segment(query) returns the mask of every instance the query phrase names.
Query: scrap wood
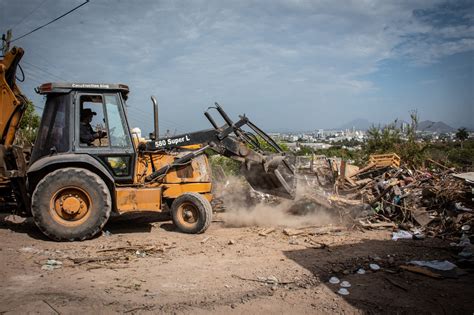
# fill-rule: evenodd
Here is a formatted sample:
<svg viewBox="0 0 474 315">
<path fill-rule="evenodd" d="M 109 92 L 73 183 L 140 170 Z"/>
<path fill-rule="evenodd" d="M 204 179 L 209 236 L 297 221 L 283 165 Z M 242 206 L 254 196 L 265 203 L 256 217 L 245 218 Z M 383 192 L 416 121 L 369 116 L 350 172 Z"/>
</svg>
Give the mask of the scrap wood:
<svg viewBox="0 0 474 315">
<path fill-rule="evenodd" d="M 427 161 L 436 165 L 446 170 L 450 170 L 453 168 L 450 168 L 438 162 L 433 160 L 433 159 L 428 158 Z"/>
<path fill-rule="evenodd" d="M 376 166 L 376 164 L 374 163 L 369 163 L 368 165 L 358 170 L 356 173 L 350 175 L 352 176 L 349 177 L 354 177 L 358 175 L 367 171 Z"/>
<path fill-rule="evenodd" d="M 334 232 L 340 232 L 345 229 L 346 229 L 345 227 L 337 226 L 330 226 L 326 227 L 317 227 L 312 231 L 312 235 L 319 235 L 328 234 Z"/>
<path fill-rule="evenodd" d="M 156 252 L 163 252 L 169 249 L 175 248 L 177 246 L 164 246 L 158 247 L 154 245 L 132 245 L 128 246 L 121 246 L 117 247 L 98 250 L 96 251 L 97 253 L 106 252 L 124 251 L 125 252 L 133 252 L 139 251 L 151 253 Z"/>
<path fill-rule="evenodd" d="M 262 229 L 258 234 L 261 236 L 266 236 L 271 233 L 275 231 L 275 228 L 271 227 L 273 228 Z"/>
<path fill-rule="evenodd" d="M 212 237 L 213 236 L 209 236 L 205 237 L 202 241 L 201 239 L 201 244 L 203 244 L 210 240 Z"/>
<path fill-rule="evenodd" d="M 308 238 L 308 242 L 313 245 L 311 246 L 306 246 L 310 248 L 321 249 L 328 248 L 329 246 L 328 244 L 321 242 L 315 240 L 309 237 Z"/>
<path fill-rule="evenodd" d="M 401 265 L 400 268 L 411 272 L 420 274 L 431 277 L 432 278 L 439 279 L 443 278 L 443 276 L 437 273 L 435 273 L 425 268 L 419 266 L 415 266 Z"/>
<path fill-rule="evenodd" d="M 375 199 L 370 202 L 370 206 L 372 206 L 372 208 L 375 204 L 376 203 L 382 199 L 384 195 L 388 193 L 393 187 L 394 186 L 390 185 L 384 189 Z"/>
<path fill-rule="evenodd" d="M 161 251 L 164 249 L 160 248 L 156 249 L 156 247 L 155 245 L 151 245 L 147 247 L 145 247 L 142 245 L 139 245 L 135 246 L 124 246 L 112 248 L 97 250 L 98 254 L 100 252 L 120 251 L 132 251 L 134 252 L 138 250 L 145 251 L 150 251 L 155 249 L 159 251 Z"/>
<path fill-rule="evenodd" d="M 372 163 L 376 164 L 377 167 L 382 167 L 386 166 L 399 167 L 401 159 L 400 158 L 396 153 L 391 153 L 389 154 L 374 154 L 369 156 L 369 161 Z"/>
<path fill-rule="evenodd" d="M 246 281 L 250 281 L 264 283 L 269 283 L 271 282 L 267 279 L 255 279 L 242 277 L 234 274 L 233 273 L 232 277 L 242 280 Z M 281 285 L 292 284 L 296 282 L 294 281 L 278 281 L 278 282 L 274 284 L 283 284 Z"/>
<path fill-rule="evenodd" d="M 333 232 L 339 232 L 346 228 L 339 226 L 325 226 L 321 227 L 320 225 L 316 225 L 312 226 L 308 226 L 302 227 L 295 229 L 287 228 L 283 229 L 283 233 L 288 236 L 307 235 L 318 235 L 327 234 Z"/>
<path fill-rule="evenodd" d="M 349 205 L 359 205 L 363 203 L 359 200 L 353 200 L 349 199 L 334 195 L 331 195 L 329 198 L 330 201 L 332 201 L 341 203 Z"/>
<path fill-rule="evenodd" d="M 355 184 L 359 186 L 368 184 L 374 181 L 374 180 L 370 178 L 366 178 L 364 179 L 363 179 L 355 181 Z"/>
<path fill-rule="evenodd" d="M 387 277 L 384 277 L 385 281 L 386 280 L 393 285 L 405 291 L 408 291 L 408 289 L 404 286 L 391 279 Z"/>
<path fill-rule="evenodd" d="M 416 220 L 416 222 L 422 226 L 426 226 L 427 225 L 434 220 L 434 217 L 431 216 L 429 212 L 427 212 L 425 208 L 424 212 L 422 209 L 413 209 L 411 212 L 412 217 Z"/>
<path fill-rule="evenodd" d="M 352 187 L 354 187 L 358 186 L 356 182 L 352 179 L 348 177 L 345 177 L 344 175 L 343 180 L 344 180 L 348 182 Z"/>
<path fill-rule="evenodd" d="M 293 236 L 307 234 L 310 232 L 303 230 L 296 230 L 288 228 L 284 228 L 286 229 L 283 229 L 283 233 L 288 236 Z"/>
<path fill-rule="evenodd" d="M 360 225 L 365 228 L 384 228 L 388 227 L 391 228 L 395 228 L 397 227 L 395 223 L 391 222 L 388 222 L 366 223 L 361 220 L 359 220 Z"/>
<path fill-rule="evenodd" d="M 104 256 L 100 257 L 88 257 L 72 258 L 68 258 L 74 262 L 74 264 L 78 264 L 79 265 L 94 262 L 102 262 L 128 259 L 128 257 L 126 256 Z"/>
</svg>

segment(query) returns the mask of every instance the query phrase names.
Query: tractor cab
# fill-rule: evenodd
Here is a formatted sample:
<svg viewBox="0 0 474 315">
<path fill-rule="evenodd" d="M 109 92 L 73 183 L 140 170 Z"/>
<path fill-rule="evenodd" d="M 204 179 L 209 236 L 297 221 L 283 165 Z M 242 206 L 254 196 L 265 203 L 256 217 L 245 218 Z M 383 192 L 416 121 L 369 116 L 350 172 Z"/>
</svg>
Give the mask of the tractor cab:
<svg viewBox="0 0 474 315">
<path fill-rule="evenodd" d="M 31 166 L 43 158 L 57 155 L 82 154 L 91 156 L 104 166 L 117 183 L 131 183 L 133 179 L 135 152 L 130 133 L 125 111 L 125 101 L 129 92 L 128 86 L 121 84 L 62 83 L 47 83 L 37 87 L 36 92 L 46 96 L 46 102 L 37 138 L 33 150 L 30 163 Z"/>
</svg>

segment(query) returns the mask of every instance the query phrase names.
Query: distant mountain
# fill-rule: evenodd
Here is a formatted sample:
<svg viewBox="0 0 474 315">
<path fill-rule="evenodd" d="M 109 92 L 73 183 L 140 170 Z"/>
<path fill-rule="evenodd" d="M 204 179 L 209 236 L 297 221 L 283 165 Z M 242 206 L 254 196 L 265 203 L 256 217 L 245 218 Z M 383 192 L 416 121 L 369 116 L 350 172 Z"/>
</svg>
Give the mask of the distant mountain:
<svg viewBox="0 0 474 315">
<path fill-rule="evenodd" d="M 373 124 L 373 123 L 366 119 L 360 118 L 356 119 L 355 119 L 342 125 L 335 129 L 337 129 L 342 130 L 355 128 L 357 130 L 366 130 L 370 128 Z"/>
<path fill-rule="evenodd" d="M 416 128 L 420 131 L 432 132 L 443 133 L 454 132 L 455 130 L 454 128 L 448 125 L 441 121 L 435 122 L 427 120 L 428 121 L 423 121 L 418 123 L 418 128 Z"/>
</svg>

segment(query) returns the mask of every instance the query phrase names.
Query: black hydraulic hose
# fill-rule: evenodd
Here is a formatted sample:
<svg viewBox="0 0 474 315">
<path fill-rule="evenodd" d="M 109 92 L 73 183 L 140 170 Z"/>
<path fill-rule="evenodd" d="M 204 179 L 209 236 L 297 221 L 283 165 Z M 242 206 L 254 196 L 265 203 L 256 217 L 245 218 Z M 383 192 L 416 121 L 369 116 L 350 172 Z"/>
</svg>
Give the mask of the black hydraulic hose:
<svg viewBox="0 0 474 315">
<path fill-rule="evenodd" d="M 23 70 L 20 64 L 18 62 L 18 66 L 22 74 L 22 80 L 20 80 L 15 74 L 15 76 L 17 80 L 17 81 L 22 82 L 26 81 L 25 80 L 25 75 Z"/>
</svg>

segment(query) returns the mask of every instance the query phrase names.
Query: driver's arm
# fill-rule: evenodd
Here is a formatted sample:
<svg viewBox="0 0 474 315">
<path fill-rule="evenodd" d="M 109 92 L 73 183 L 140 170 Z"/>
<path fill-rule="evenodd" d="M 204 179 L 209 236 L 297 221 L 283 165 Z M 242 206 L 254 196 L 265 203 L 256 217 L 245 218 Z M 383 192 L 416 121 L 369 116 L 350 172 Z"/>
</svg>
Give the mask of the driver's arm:
<svg viewBox="0 0 474 315">
<path fill-rule="evenodd" d="M 94 133 L 91 133 L 86 126 L 82 125 L 80 127 L 80 142 L 89 144 L 95 140 L 96 138 L 94 135 Z"/>
</svg>

